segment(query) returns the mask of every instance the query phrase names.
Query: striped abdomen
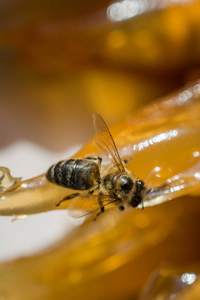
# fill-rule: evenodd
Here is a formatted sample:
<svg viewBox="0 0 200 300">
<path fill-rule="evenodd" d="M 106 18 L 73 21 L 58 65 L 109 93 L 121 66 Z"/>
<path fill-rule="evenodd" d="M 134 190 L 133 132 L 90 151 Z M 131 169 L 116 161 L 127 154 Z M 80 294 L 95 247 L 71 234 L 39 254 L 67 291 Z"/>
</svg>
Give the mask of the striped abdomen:
<svg viewBox="0 0 200 300">
<path fill-rule="evenodd" d="M 97 187 L 100 181 L 100 175 L 99 166 L 94 160 L 88 159 L 72 159 L 68 160 L 61 161 L 57 163 L 50 167 L 46 175 L 47 179 L 52 182 L 64 187 L 77 190 L 88 190 Z"/>
</svg>

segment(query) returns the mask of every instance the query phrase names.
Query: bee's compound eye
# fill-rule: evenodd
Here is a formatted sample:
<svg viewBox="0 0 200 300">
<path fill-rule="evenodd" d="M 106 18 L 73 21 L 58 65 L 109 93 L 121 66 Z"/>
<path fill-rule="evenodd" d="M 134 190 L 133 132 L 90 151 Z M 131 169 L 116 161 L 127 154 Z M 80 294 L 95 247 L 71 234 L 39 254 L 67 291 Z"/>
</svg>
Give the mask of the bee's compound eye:
<svg viewBox="0 0 200 300">
<path fill-rule="evenodd" d="M 124 175 L 120 177 L 120 186 L 124 192 L 128 192 L 132 189 L 134 184 L 133 183 L 132 179 L 130 177 L 126 176 L 125 177 Z"/>
</svg>

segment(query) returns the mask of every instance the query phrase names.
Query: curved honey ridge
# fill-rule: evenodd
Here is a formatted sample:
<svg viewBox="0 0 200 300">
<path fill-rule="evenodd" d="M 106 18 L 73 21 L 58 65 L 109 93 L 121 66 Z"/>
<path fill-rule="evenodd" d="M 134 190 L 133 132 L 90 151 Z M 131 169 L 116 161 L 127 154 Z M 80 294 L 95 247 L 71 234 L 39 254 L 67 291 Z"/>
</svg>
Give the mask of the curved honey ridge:
<svg viewBox="0 0 200 300">
<path fill-rule="evenodd" d="M 200 104 L 200 83 L 197 82 L 191 86 L 152 104 L 135 113 L 128 115 L 120 122 L 112 126 L 110 129 L 122 159 L 128 159 L 127 168 L 131 171 L 139 178 L 144 180 L 149 189 L 159 187 L 153 200 L 146 199 L 143 206 L 150 206 L 187 194 L 199 194 L 200 188 Z M 66 201 L 63 205 L 57 208 L 55 204 L 64 197 L 70 194 L 71 190 L 53 184 L 47 180 L 45 173 L 40 176 L 19 182 L 0 193 L 0 215 L 11 215 L 32 214 L 49 210 L 60 209 L 65 209 L 70 205 L 70 201 Z M 73 158 L 82 158 L 91 155 L 98 155 L 103 157 L 103 161 L 105 165 L 110 163 L 95 143 L 95 136 Z"/>
</svg>

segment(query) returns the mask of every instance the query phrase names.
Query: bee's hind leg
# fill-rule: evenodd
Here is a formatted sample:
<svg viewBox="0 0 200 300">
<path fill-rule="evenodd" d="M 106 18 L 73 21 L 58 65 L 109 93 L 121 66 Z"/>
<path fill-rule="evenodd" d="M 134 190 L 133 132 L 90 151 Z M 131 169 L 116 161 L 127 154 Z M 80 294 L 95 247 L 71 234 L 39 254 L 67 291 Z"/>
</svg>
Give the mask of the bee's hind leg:
<svg viewBox="0 0 200 300">
<path fill-rule="evenodd" d="M 55 205 L 58 206 L 63 202 L 67 200 L 73 199 L 74 198 L 78 196 L 79 195 L 81 194 L 79 193 L 75 193 L 71 194 L 67 196 L 61 200 Z"/>
</svg>

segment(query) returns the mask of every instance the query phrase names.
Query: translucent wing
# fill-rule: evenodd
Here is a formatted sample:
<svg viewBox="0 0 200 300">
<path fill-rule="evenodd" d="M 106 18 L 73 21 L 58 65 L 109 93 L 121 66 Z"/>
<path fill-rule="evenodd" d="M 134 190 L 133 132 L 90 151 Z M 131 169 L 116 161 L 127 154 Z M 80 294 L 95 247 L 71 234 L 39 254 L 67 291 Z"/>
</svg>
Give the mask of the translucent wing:
<svg viewBox="0 0 200 300">
<path fill-rule="evenodd" d="M 120 173 L 124 171 L 124 167 L 123 165 L 116 146 L 113 138 L 108 128 L 108 127 L 103 119 L 99 114 L 95 113 L 93 115 L 93 122 L 94 126 L 97 136 L 97 144 L 108 156 L 114 163 L 119 169 Z"/>
<path fill-rule="evenodd" d="M 99 198 L 100 196 L 103 203 L 104 208 L 105 207 L 112 203 L 116 201 L 116 200 L 111 198 L 110 196 L 98 195 L 93 195 L 86 193 L 88 194 L 81 194 L 81 195 L 76 197 L 72 202 L 69 207 L 69 212 L 72 217 L 79 218 L 95 212 L 97 212 L 101 209 L 100 208 L 98 201 L 98 196 Z"/>
<path fill-rule="evenodd" d="M 187 193 L 189 194 L 191 189 L 192 189 L 193 185 L 192 181 L 187 179 L 188 178 L 180 179 L 179 179 L 172 182 L 167 182 L 157 187 L 152 188 L 148 190 L 143 200 L 143 207 L 148 207 L 160 204 L 167 201 L 177 198 Z M 141 206 L 142 205 L 138 206 L 141 207 Z"/>
</svg>

